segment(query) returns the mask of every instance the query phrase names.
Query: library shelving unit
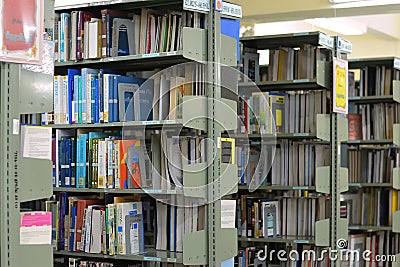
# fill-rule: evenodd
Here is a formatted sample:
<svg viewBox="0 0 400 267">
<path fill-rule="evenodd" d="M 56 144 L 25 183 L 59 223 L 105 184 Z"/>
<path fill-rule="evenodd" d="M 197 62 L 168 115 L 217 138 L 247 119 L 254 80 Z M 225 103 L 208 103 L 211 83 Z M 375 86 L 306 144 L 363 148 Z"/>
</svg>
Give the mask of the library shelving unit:
<svg viewBox="0 0 400 267">
<path fill-rule="evenodd" d="M 54 133 L 69 132 L 75 133 L 81 131 L 120 130 L 124 132 L 128 129 L 134 131 L 143 128 L 155 130 L 180 128 L 202 130 L 208 138 L 216 143 L 220 142 L 221 124 L 226 131 L 236 129 L 237 120 L 235 116 L 236 102 L 221 97 L 221 65 L 237 66 L 237 41 L 233 38 L 221 34 L 221 17 L 239 19 L 238 14 L 228 13 L 232 10 L 241 11 L 241 7 L 228 3 L 230 8 L 221 12 L 214 10 L 214 1 L 150 0 L 146 1 L 124 0 L 83 3 L 72 6 L 66 6 L 60 1 L 59 6 L 55 6 L 55 13 L 70 13 L 77 10 L 96 11 L 111 9 L 127 11 L 133 14 L 139 14 L 142 8 L 148 8 L 152 10 L 185 10 L 198 12 L 204 16 L 205 29 L 183 27 L 182 32 L 182 49 L 178 51 L 152 53 L 76 61 L 55 62 L 55 75 L 66 75 L 69 69 L 94 68 L 109 69 L 117 71 L 145 71 L 165 68 L 178 64 L 192 62 L 203 65 L 205 70 L 203 74 L 207 81 L 205 96 L 183 96 L 182 111 L 182 119 L 173 120 L 136 121 L 83 124 L 52 124 Z M 237 182 L 233 173 L 237 173 L 237 165 L 221 162 L 219 157 L 214 158 L 213 155 L 220 155 L 220 147 L 210 146 L 207 150 L 208 167 L 202 163 L 183 166 L 183 188 L 171 189 L 135 188 L 131 189 L 54 187 L 53 192 L 56 197 L 65 192 L 70 196 L 84 196 L 89 194 L 103 196 L 124 196 L 128 195 L 145 197 L 149 195 L 160 197 L 177 198 L 191 197 L 200 199 L 205 205 L 205 224 L 204 229 L 185 234 L 183 238 L 183 252 L 177 252 L 152 248 L 146 248 L 144 252 L 133 255 L 110 255 L 75 252 L 63 250 L 53 250 L 54 257 L 67 259 L 75 258 L 116 263 L 114 266 L 123 266 L 132 262 L 141 262 L 167 264 L 200 265 L 219 266 L 224 262 L 233 258 L 237 253 L 237 237 L 235 228 L 221 228 L 221 197 L 237 192 Z M 221 105 L 221 101 L 233 109 L 225 110 Z M 228 112 L 233 112 L 230 117 Z M 166 220 L 163 224 L 169 224 Z"/>
<path fill-rule="evenodd" d="M 21 142 L 22 134 L 20 126 L 22 114 L 38 114 L 52 111 L 52 74 L 47 71 L 53 68 L 53 60 L 45 61 L 45 66 L 8 63 L 1 62 L 0 79 L 0 148 L 1 153 L 0 176 L 0 265 L 5 267 L 28 266 L 51 266 L 52 260 L 52 249 L 50 245 L 20 245 L 20 213 L 22 205 L 31 201 L 50 197 L 52 193 L 51 180 L 51 161 L 47 160 L 27 157 L 22 157 Z M 52 28 L 53 22 L 51 18 L 52 6 L 48 3 L 51 1 L 45 1 L 44 8 L 45 12 L 44 23 L 44 28 Z"/>
<path fill-rule="evenodd" d="M 243 257 L 248 257 L 248 250 L 268 242 L 268 246 L 278 244 L 300 250 L 313 248 L 328 248 L 337 249 L 337 240 L 342 238 L 347 239 L 347 220 L 340 217 L 339 197 L 341 192 L 348 190 L 347 168 L 341 167 L 339 146 L 341 142 L 347 141 L 347 119 L 333 112 L 331 98 L 333 80 L 332 69 L 332 61 L 337 52 L 341 52 L 341 48 L 336 44 L 340 39 L 343 44 L 348 43 L 338 37 L 333 37 L 321 32 L 306 32 L 302 33 L 265 36 L 241 37 L 242 54 L 251 53 L 256 54 L 260 50 L 269 50 L 270 53 L 267 80 L 246 80 L 239 82 L 239 95 L 249 99 L 258 87 L 262 93 L 270 92 L 279 94 L 286 93 L 284 101 L 285 106 L 281 116 L 285 118 L 285 122 L 291 115 L 286 113 L 291 108 L 288 94 L 297 95 L 318 92 L 322 92 L 327 101 L 326 109 L 310 113 L 311 120 L 314 115 L 315 129 L 309 130 L 300 126 L 293 131 L 293 127 L 284 123 L 284 130 L 275 133 L 278 147 L 280 140 L 301 144 L 320 145 L 329 147 L 328 157 L 326 164 L 315 166 L 315 182 L 308 183 L 296 182 L 292 184 L 280 185 L 274 184 L 267 180 L 253 192 L 248 192 L 249 186 L 240 182 L 237 200 L 246 207 L 248 213 L 253 211 L 243 204 L 241 196 L 248 194 L 247 198 L 258 198 L 262 201 L 271 201 L 283 198 L 304 199 L 321 196 L 325 199 L 329 199 L 330 205 L 326 207 L 326 217 L 315 222 L 315 234 L 285 236 L 275 234 L 266 236 L 258 233 L 258 237 L 250 236 L 239 229 L 239 248 L 243 250 Z M 248 138 L 251 147 L 252 142 L 259 143 L 263 135 L 248 130 L 248 134 L 238 133 L 234 136 L 239 144 L 240 138 Z M 303 68 L 312 68 L 311 73 L 301 75 L 297 68 L 301 63 L 301 58 L 308 63 Z M 296 213 L 291 218 L 285 217 L 288 223 L 296 225 L 302 222 L 296 220 Z M 283 74 L 283 78 L 276 78 L 273 73 L 289 72 L 293 71 L 294 65 L 294 74 Z M 299 122 L 302 118 L 302 112 L 297 105 L 294 111 L 298 110 Z M 247 216 L 247 227 L 253 227 Z M 305 163 L 300 163 L 300 158 L 302 154 L 298 154 L 298 166 Z M 313 52 L 298 52 L 312 48 Z M 280 217 L 286 211 L 281 206 Z M 285 176 L 280 162 L 281 176 Z M 253 64 L 254 70 L 258 70 L 257 64 Z M 307 107 L 314 106 L 307 101 Z M 294 176 L 300 175 L 302 171 L 298 171 Z M 268 224 L 280 224 L 273 222 L 269 221 Z M 248 105 L 252 105 L 252 99 Z M 306 171 L 306 175 L 312 175 Z M 318 154 L 319 158 L 324 155 Z M 272 177 L 274 172 L 272 167 Z M 240 218 L 242 223 L 244 218 Z M 282 264 L 273 262 L 272 264 Z M 242 213 L 239 217 L 246 213 Z"/>
<path fill-rule="evenodd" d="M 353 59 L 349 60 L 349 69 L 353 74 L 350 80 L 354 81 L 349 87 L 349 141 L 344 143 L 346 161 L 349 168 L 349 192 L 342 195 L 344 201 L 341 205 L 346 206 L 348 217 L 352 205 L 350 201 L 359 201 L 361 208 L 358 204 L 356 209 L 361 209 L 359 213 L 355 213 L 357 217 L 349 220 L 349 242 L 355 245 L 362 245 L 378 254 L 398 255 L 396 242 L 393 238 L 399 232 L 397 228 L 399 215 L 397 199 L 398 189 L 398 161 L 399 129 L 398 111 L 400 87 L 399 76 L 399 59 L 394 57 L 386 57 L 384 58 L 375 58 Z M 379 244 L 379 250 L 372 248 L 375 244 Z M 372 217 L 363 213 L 373 213 Z"/>
</svg>

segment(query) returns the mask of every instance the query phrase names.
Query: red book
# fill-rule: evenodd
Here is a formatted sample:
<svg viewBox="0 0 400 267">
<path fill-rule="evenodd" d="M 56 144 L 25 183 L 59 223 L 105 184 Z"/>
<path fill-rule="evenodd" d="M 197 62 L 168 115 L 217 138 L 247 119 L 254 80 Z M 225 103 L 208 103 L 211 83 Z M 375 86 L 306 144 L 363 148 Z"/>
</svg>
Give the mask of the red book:
<svg viewBox="0 0 400 267">
<path fill-rule="evenodd" d="M 93 16 L 91 13 L 83 11 L 79 11 L 78 14 L 78 23 L 77 28 L 78 32 L 77 37 L 77 54 L 76 56 L 77 60 L 83 60 L 84 46 L 89 44 L 84 44 L 84 24 L 86 21 L 90 21 Z"/>
<path fill-rule="evenodd" d="M 119 167 L 120 173 L 119 171 L 120 177 L 120 188 L 128 188 L 128 181 L 129 179 L 129 182 L 132 177 L 132 170 L 129 170 L 127 164 L 128 148 L 136 145 L 136 143 L 141 141 L 134 139 L 128 139 L 124 140 L 120 140 L 119 145 L 119 156 L 120 158 L 119 163 Z M 139 187 L 139 184 L 135 183 L 134 184 L 135 187 Z"/>
<path fill-rule="evenodd" d="M 361 140 L 362 138 L 362 119 L 360 114 L 348 114 L 349 124 L 349 140 Z"/>
<path fill-rule="evenodd" d="M 76 238 L 75 243 L 76 251 L 84 251 L 82 250 L 83 246 L 83 243 L 81 243 L 84 214 L 84 210 L 90 205 L 99 205 L 104 204 L 104 201 L 99 199 L 80 199 L 77 201 L 77 205 L 76 226 Z"/>
</svg>

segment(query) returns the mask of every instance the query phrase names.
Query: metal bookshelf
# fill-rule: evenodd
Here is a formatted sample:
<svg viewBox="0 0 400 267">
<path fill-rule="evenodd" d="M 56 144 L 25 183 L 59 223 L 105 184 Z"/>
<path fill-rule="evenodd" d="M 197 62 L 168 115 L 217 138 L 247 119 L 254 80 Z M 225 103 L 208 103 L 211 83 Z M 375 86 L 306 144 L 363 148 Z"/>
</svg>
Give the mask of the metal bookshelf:
<svg viewBox="0 0 400 267">
<path fill-rule="evenodd" d="M 102 260 L 107 259 L 105 260 L 132 261 L 152 262 L 173 263 L 183 263 L 183 254 L 178 252 L 160 251 L 150 249 L 146 249 L 146 252 L 136 255 L 113 255 L 95 254 L 79 252 L 59 251 L 55 250 L 53 251 L 54 255 L 61 256 L 73 257 L 78 258 L 84 258 Z"/>
<path fill-rule="evenodd" d="M 306 191 L 311 190 L 309 191 L 314 191 L 316 190 L 316 186 L 289 186 L 271 185 L 267 185 L 265 186 L 261 186 L 256 190 L 261 191 L 292 191 L 297 190 L 302 191 Z M 247 190 L 250 188 L 247 186 L 243 185 L 239 185 L 239 190 Z"/>
<path fill-rule="evenodd" d="M 159 195 L 157 194 L 164 195 L 183 195 L 183 190 L 176 189 L 172 190 L 144 189 L 109 189 L 103 188 L 105 189 L 97 188 L 83 188 L 63 187 L 55 187 L 54 189 L 53 187 L 53 192 L 61 192 L 82 193 L 97 193 L 118 194 L 146 194 Z"/>
<path fill-rule="evenodd" d="M 340 193 L 348 190 L 348 170 L 340 165 L 340 152 L 338 148 L 342 142 L 348 140 L 347 130 L 348 131 L 347 119 L 329 111 L 333 114 L 317 114 L 316 130 L 316 134 L 288 134 L 284 133 L 275 135 L 277 139 L 295 139 L 306 141 L 316 139 L 330 144 L 332 149 L 330 166 L 317 168 L 316 173 L 316 186 L 262 186 L 257 191 L 292 190 L 314 191 L 329 195 L 332 202 L 329 219 L 317 221 L 315 227 L 315 235 L 312 239 L 308 238 L 295 237 L 261 238 L 253 238 L 239 237 L 239 241 L 244 242 L 273 242 L 296 243 L 305 243 L 337 249 L 336 241 L 340 238 L 347 238 L 348 221 L 340 218 L 340 204 L 339 206 Z M 328 49 L 332 49 L 334 55 L 339 55 L 343 53 L 349 53 L 351 49 L 352 44 L 338 37 L 332 37 L 320 32 L 306 32 L 301 33 L 277 35 L 248 37 L 241 38 L 243 47 L 256 50 L 277 49 L 281 47 L 299 47 L 304 44 L 309 44 L 317 46 L 322 46 Z M 321 90 L 332 90 L 332 69 L 331 62 L 316 61 L 316 79 L 310 79 L 286 81 L 246 82 L 239 84 L 239 91 L 243 94 L 250 94 L 255 91 L 257 85 L 263 92 L 276 91 L 298 91 Z M 246 190 L 247 186 L 239 186 L 239 190 Z M 250 138 L 257 138 L 257 135 L 250 135 Z"/>
<path fill-rule="evenodd" d="M 392 80 L 392 88 L 393 90 L 392 95 L 364 96 L 358 96 L 349 98 L 349 102 L 355 105 L 366 104 L 391 103 L 400 103 L 400 81 L 396 80 Z M 400 124 L 393 124 L 393 138 L 388 140 L 356 140 L 345 142 L 344 144 L 355 146 L 362 146 L 363 149 L 370 149 L 386 147 L 398 149 L 400 142 Z M 370 67 L 385 66 L 385 67 L 400 70 L 400 59 L 395 57 L 383 57 L 381 58 L 375 58 L 353 59 L 349 60 L 349 69 L 362 69 L 366 67 Z M 356 231 L 372 232 L 381 231 L 391 231 L 395 233 L 400 233 L 400 229 L 398 226 L 400 223 L 400 211 L 393 212 L 391 226 L 386 226 L 370 225 L 366 226 L 360 225 L 352 225 L 348 227 L 349 230 Z M 350 183 L 349 186 L 354 189 L 360 188 L 392 188 L 396 190 L 400 190 L 400 168 L 396 167 L 393 170 L 393 183 Z M 400 253 L 395 256 L 400 258 Z M 393 265 L 398 267 L 398 264 Z"/>
<path fill-rule="evenodd" d="M 20 114 L 51 112 L 53 95 L 52 88 L 53 78 L 43 79 L 41 85 L 29 84 L 30 88 L 22 87 L 20 81 L 31 81 L 32 76 L 26 76 L 20 65 L 1 63 L 0 104 L 0 122 L 1 157 L 0 166 L 1 178 L 0 203 L 0 266 L 5 267 L 17 267 L 24 266 L 43 267 L 52 266 L 53 254 L 57 256 L 116 260 L 179 263 L 187 265 L 199 265 L 220 266 L 225 260 L 233 258 L 237 253 L 237 229 L 221 229 L 221 192 L 237 181 L 232 174 L 237 173 L 237 167 L 232 164 L 220 163 L 218 159 L 213 160 L 208 168 L 193 174 L 194 169 L 201 169 L 205 166 L 191 166 L 184 174 L 184 181 L 191 186 L 203 186 L 212 183 L 210 190 L 200 190 L 100 189 L 51 188 L 52 164 L 50 160 L 24 158 L 20 156 L 20 143 L 19 120 Z M 20 203 L 40 199 L 45 199 L 58 192 L 86 193 L 186 195 L 212 199 L 207 208 L 207 229 L 188 234 L 183 237 L 184 249 L 182 253 L 148 250 L 143 255 L 116 256 L 60 251 L 54 251 L 50 245 L 20 245 L 19 235 Z M 230 16 L 225 9 L 221 13 L 214 10 L 214 0 L 209 0 L 207 14 L 207 30 L 184 28 L 182 33 L 183 43 L 183 50 L 179 51 L 74 62 L 55 63 L 54 67 L 56 74 L 65 74 L 68 68 L 104 68 L 130 70 L 145 70 L 159 68 L 190 61 L 203 63 L 207 61 L 217 62 L 208 66 L 207 73 L 209 84 L 207 96 L 191 100 L 198 100 L 197 113 L 184 114 L 182 120 L 176 121 L 131 122 L 123 123 L 72 125 L 51 125 L 55 129 L 112 128 L 148 126 L 149 127 L 184 126 L 199 129 L 207 130 L 208 137 L 217 142 L 221 134 L 220 123 L 228 130 L 236 129 L 236 123 L 225 112 L 221 112 L 219 102 L 221 98 L 221 65 L 237 66 L 236 40 L 220 34 L 220 17 L 238 18 L 237 14 Z M 98 10 L 108 7 L 133 11 L 145 7 L 162 9 L 182 6 L 190 4 L 182 0 L 138 0 L 82 1 L 76 5 L 62 4 L 54 8 L 54 1 L 45 0 L 45 27 L 50 29 L 54 27 L 53 12 L 68 12 L 79 9 Z M 198 120 L 194 119 L 205 114 L 212 120 Z M 214 151 L 209 151 L 209 156 L 213 152 L 219 155 L 219 148 L 214 147 Z M 223 100 L 231 106 L 236 105 L 235 101 Z M 50 86 L 37 88 L 34 86 L 42 86 L 45 82 Z M 232 193 L 238 188 L 233 186 Z M 223 41 L 224 48 L 220 49 Z"/>
<path fill-rule="evenodd" d="M 254 238 L 240 237 L 237 239 L 241 242 L 263 243 L 288 243 L 307 244 L 311 244 L 315 245 L 315 241 L 314 238 L 310 237 L 290 236 L 283 236 L 281 237 L 261 238 Z"/>
</svg>

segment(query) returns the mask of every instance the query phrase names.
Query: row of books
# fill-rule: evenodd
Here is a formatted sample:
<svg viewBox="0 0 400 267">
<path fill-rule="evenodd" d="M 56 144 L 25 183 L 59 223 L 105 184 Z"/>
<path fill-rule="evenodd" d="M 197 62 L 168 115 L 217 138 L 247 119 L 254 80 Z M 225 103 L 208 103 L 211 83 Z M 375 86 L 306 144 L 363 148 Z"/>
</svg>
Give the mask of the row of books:
<svg viewBox="0 0 400 267">
<path fill-rule="evenodd" d="M 205 67 L 195 64 L 188 64 L 184 66 L 177 67 L 172 71 L 152 75 L 156 72 L 138 73 L 142 78 L 131 73 L 120 73 L 108 70 L 84 68 L 82 70 L 68 69 L 68 75 L 55 75 L 54 80 L 54 124 L 70 124 L 103 123 L 125 121 L 170 120 L 180 119 L 182 115 L 182 104 L 184 95 L 205 95 L 206 85 L 201 79 Z M 150 75 L 153 79 L 147 79 Z"/>
<path fill-rule="evenodd" d="M 78 258 L 69 258 L 68 261 L 68 267 L 114 267 L 114 264 L 110 262 L 105 262 L 89 260 L 86 260 Z"/>
<path fill-rule="evenodd" d="M 400 205 L 397 190 L 385 189 L 364 189 L 354 193 L 350 193 L 342 194 L 341 199 L 341 216 L 349 218 L 349 225 L 376 226 L 388 226 L 392 225 L 393 212 L 399 210 Z"/>
<path fill-rule="evenodd" d="M 366 66 L 360 70 L 360 78 L 358 86 L 349 86 L 349 97 L 366 96 L 388 96 L 393 94 L 393 80 L 400 80 L 400 71 L 396 69 L 391 68 L 384 66 Z M 349 71 L 349 75 L 354 77 L 354 73 L 350 72 Z"/>
<path fill-rule="evenodd" d="M 329 110 L 327 106 L 328 103 L 326 91 L 309 91 L 307 92 L 280 94 L 276 93 L 253 93 L 250 98 L 240 97 L 238 104 L 238 118 L 240 118 L 238 131 L 241 133 L 259 133 L 263 134 L 274 133 L 315 133 L 316 129 L 316 114 L 325 114 Z"/>
<path fill-rule="evenodd" d="M 76 134 L 73 130 L 57 130 L 57 137 L 53 139 L 53 187 L 101 188 L 134 188 L 171 189 L 183 186 L 183 165 L 206 162 L 206 150 L 204 138 L 193 133 L 189 133 L 185 136 L 167 136 L 159 131 L 153 131 L 147 143 L 144 139 L 122 138 L 120 132 L 87 131 L 79 129 Z"/>
<path fill-rule="evenodd" d="M 393 180 L 393 168 L 399 166 L 400 162 L 400 157 L 399 153 L 392 149 L 365 149 L 357 150 L 349 149 L 347 155 L 348 166 L 349 174 L 349 183 L 391 183 Z"/>
<path fill-rule="evenodd" d="M 388 267 L 392 265 L 396 260 L 393 256 L 397 254 L 400 248 L 400 241 L 399 234 L 396 234 L 389 231 L 379 231 L 371 233 L 355 234 L 350 234 L 348 238 L 348 249 L 353 252 L 358 250 L 359 262 L 355 257 L 352 262 L 350 256 L 347 262 L 351 266 L 381 266 Z M 363 251 L 371 251 L 371 255 L 364 255 L 369 257 L 367 262 L 363 257 Z M 387 258 L 384 261 L 383 258 Z M 346 253 L 346 250 L 343 252 Z"/>
<path fill-rule="evenodd" d="M 282 47 L 278 49 L 269 49 L 269 61 L 267 73 L 262 73 L 261 67 L 259 75 L 255 73 L 256 68 L 259 64 L 259 55 L 255 49 L 244 47 L 242 48 L 243 60 L 251 58 L 246 75 L 255 82 L 264 81 L 277 81 L 292 80 L 315 79 L 317 74 L 317 61 L 328 61 L 328 62 L 332 60 L 332 54 L 331 50 L 321 47 L 313 46 L 315 45 L 306 44 L 295 48 L 291 47 Z M 256 79 L 260 76 L 259 80 Z"/>
<path fill-rule="evenodd" d="M 295 186 L 311 186 L 315 185 L 315 176 L 317 167 L 328 166 L 330 163 L 330 148 L 328 145 L 305 143 L 296 141 L 284 140 L 279 140 L 276 148 L 275 153 L 271 167 L 271 170 L 267 173 L 268 169 L 268 165 L 264 165 L 260 160 L 260 149 L 255 146 L 242 146 L 238 145 L 236 149 L 238 170 L 240 179 L 239 180 L 239 185 L 249 185 L 252 180 L 257 181 L 257 184 L 264 185 Z M 263 178 L 267 178 L 263 181 L 258 180 Z M 266 172 L 261 174 L 260 170 Z M 261 165 L 265 168 L 260 168 Z"/>
<path fill-rule="evenodd" d="M 320 196 L 310 193 L 308 197 L 293 198 L 285 195 L 282 197 L 274 199 L 268 199 L 246 195 L 242 195 L 238 204 L 238 214 L 239 236 L 246 237 L 260 237 L 269 238 L 267 237 L 292 236 L 311 237 L 315 236 L 315 222 L 319 220 L 329 217 L 329 200 L 324 196 Z"/>
<path fill-rule="evenodd" d="M 304 244 L 293 244 L 286 246 L 281 246 L 277 247 L 270 244 L 268 246 L 254 245 L 240 248 L 234 264 L 240 267 L 258 266 L 259 267 L 272 266 L 299 267 L 324 267 L 329 266 L 329 257 L 325 251 L 323 255 L 324 248 L 316 247 L 312 245 Z M 311 251 L 315 252 L 315 261 L 311 254 L 303 253 L 303 251 Z M 266 257 L 266 248 L 268 248 Z"/>
<path fill-rule="evenodd" d="M 195 12 L 185 11 L 162 11 L 142 8 L 140 14 L 128 14 L 128 12 L 123 10 L 104 9 L 99 12 L 75 11 L 68 13 L 56 14 L 55 23 L 57 47 L 60 62 L 109 57 L 176 51 L 182 49 L 182 31 L 183 27 L 199 28 L 206 28 L 206 20 L 203 14 Z"/>
<path fill-rule="evenodd" d="M 359 106 L 357 111 L 349 115 L 349 140 L 370 140 L 393 139 L 393 124 L 400 122 L 400 109 L 399 104 L 381 103 L 380 104 L 360 105 Z"/>
<path fill-rule="evenodd" d="M 100 199 L 96 196 L 69 196 L 64 192 L 59 194 L 59 200 L 46 201 L 46 210 L 53 212 L 53 221 L 52 242 L 56 249 L 63 251 L 80 252 L 109 255 L 132 255 L 142 253 L 150 246 L 158 250 L 183 252 L 183 235 L 205 229 L 205 208 L 197 203 L 192 204 L 188 202 L 186 206 L 167 205 L 159 202 L 155 205 L 148 201 L 143 201 L 137 196 L 130 196 L 116 197 L 108 196 L 104 199 Z M 146 239 L 144 232 L 151 232 L 156 233 L 156 243 L 154 244 L 152 239 Z"/>
</svg>

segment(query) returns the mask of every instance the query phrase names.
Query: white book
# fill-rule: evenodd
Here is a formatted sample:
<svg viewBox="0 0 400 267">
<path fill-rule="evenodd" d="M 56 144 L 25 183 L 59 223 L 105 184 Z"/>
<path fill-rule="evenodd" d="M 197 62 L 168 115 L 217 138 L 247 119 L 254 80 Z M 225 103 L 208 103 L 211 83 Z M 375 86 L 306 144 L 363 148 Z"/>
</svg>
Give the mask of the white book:
<svg viewBox="0 0 400 267">
<path fill-rule="evenodd" d="M 102 233 L 101 216 L 101 212 L 99 209 L 95 209 L 92 211 L 91 226 L 91 236 L 89 249 L 89 253 L 101 253 L 102 241 Z"/>
<path fill-rule="evenodd" d="M 306 121 L 306 96 L 305 94 L 301 94 L 300 97 L 300 125 L 299 126 L 300 130 L 298 130 L 302 133 L 306 132 L 305 131 Z"/>
<path fill-rule="evenodd" d="M 167 79 L 166 75 L 162 74 L 161 76 L 160 85 L 159 112 L 159 120 L 164 120 L 168 119 L 169 107 L 169 95 L 170 81 L 168 80 Z"/>
<path fill-rule="evenodd" d="M 135 54 L 140 54 L 140 39 L 141 21 L 141 16 L 136 14 L 134 15 L 133 15 L 134 33 L 134 38 L 135 50 Z"/>
<path fill-rule="evenodd" d="M 89 59 L 89 34 L 84 34 L 84 44 L 83 58 L 85 59 Z M 89 33 L 89 21 L 85 21 L 84 24 L 84 31 L 85 33 Z"/>
<path fill-rule="evenodd" d="M 142 202 L 126 202 L 124 203 L 116 203 L 116 210 L 118 218 L 117 217 L 117 222 L 116 226 L 118 239 L 118 254 L 121 255 L 126 255 L 127 252 L 126 247 L 126 238 L 125 219 L 127 215 L 130 215 L 130 213 L 137 214 L 142 214 Z"/>
<path fill-rule="evenodd" d="M 98 188 L 106 188 L 107 186 L 107 142 L 104 140 L 99 140 L 98 147 Z"/>
<path fill-rule="evenodd" d="M 61 119 L 61 123 L 64 124 L 68 124 L 69 122 L 69 112 L 68 114 L 69 108 L 69 92 L 70 92 L 68 84 L 68 76 L 62 76 L 62 97 L 61 104 L 62 102 Z"/>
<path fill-rule="evenodd" d="M 109 80 L 110 74 L 103 74 L 103 104 L 104 102 L 103 109 L 103 117 L 104 123 L 110 122 L 109 121 L 109 114 L 110 116 L 109 107 L 110 101 L 109 94 L 110 90 L 109 85 Z"/>
<path fill-rule="evenodd" d="M 61 113 L 62 107 L 61 109 L 62 101 L 62 80 L 61 76 L 54 76 L 54 92 L 53 96 L 54 114 L 54 123 L 56 124 L 60 124 L 61 122 Z"/>
<path fill-rule="evenodd" d="M 86 123 L 90 123 L 92 122 L 91 117 L 92 119 L 92 89 L 92 78 L 94 79 L 93 74 L 87 74 L 86 83 L 81 86 L 86 86 Z"/>
<path fill-rule="evenodd" d="M 168 206 L 166 204 L 159 202 L 156 203 L 157 215 L 157 235 L 156 246 L 156 250 L 167 250 L 167 221 L 167 210 Z"/>
<path fill-rule="evenodd" d="M 101 56 L 101 27 L 102 29 L 101 23 L 101 19 L 99 19 L 91 18 L 91 20 L 88 25 L 88 57 L 86 58 L 91 59 L 100 58 Z"/>
<path fill-rule="evenodd" d="M 305 184 L 305 164 L 306 162 L 305 157 L 304 144 L 300 144 L 296 147 L 298 147 L 298 157 L 299 167 L 298 165 L 299 172 L 297 178 L 298 176 L 299 182 L 298 186 L 304 186 Z"/>
<path fill-rule="evenodd" d="M 77 31 L 78 15 L 78 11 L 72 11 L 71 14 L 71 26 L 70 24 L 71 30 L 71 47 L 70 60 L 74 61 L 77 60 L 77 56 L 76 58 L 77 52 L 77 37 L 78 29 Z"/>
</svg>

